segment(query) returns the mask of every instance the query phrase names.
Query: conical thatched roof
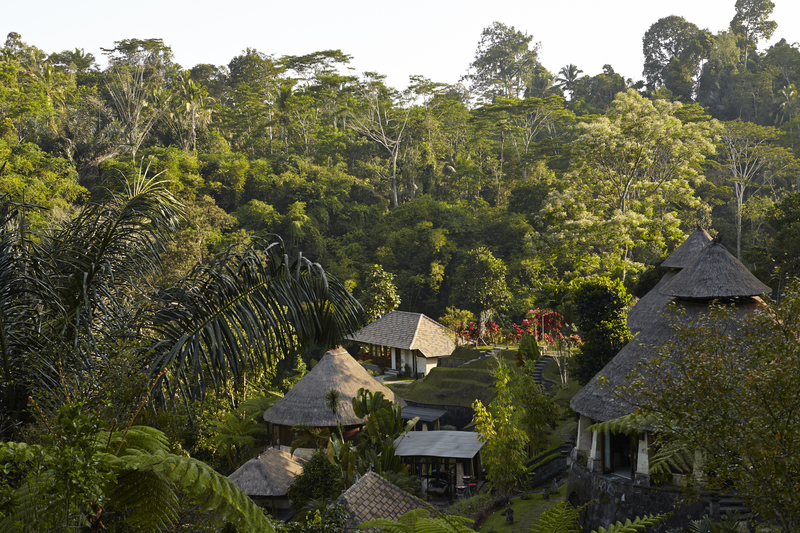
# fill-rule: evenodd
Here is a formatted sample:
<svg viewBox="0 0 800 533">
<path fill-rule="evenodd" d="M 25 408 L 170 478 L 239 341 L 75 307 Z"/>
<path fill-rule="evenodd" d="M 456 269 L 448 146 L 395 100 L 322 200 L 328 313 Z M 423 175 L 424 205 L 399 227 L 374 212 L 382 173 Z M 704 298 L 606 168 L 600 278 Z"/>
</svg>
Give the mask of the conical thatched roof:
<svg viewBox="0 0 800 533">
<path fill-rule="evenodd" d="M 430 358 L 451 355 L 456 346 L 447 328 L 423 314 L 399 311 L 394 311 L 387 314 L 348 337 L 349 340 L 365 344 L 413 350 L 419 350 L 425 357 Z"/>
<path fill-rule="evenodd" d="M 634 310 L 645 304 L 632 319 L 629 313 L 629 327 L 633 333 L 639 332 L 588 384 L 571 399 L 570 406 L 574 411 L 598 421 L 607 421 L 633 412 L 633 401 L 620 393 L 619 387 L 628 382 L 628 376 L 656 356 L 655 348 L 672 338 L 673 332 L 670 323 L 669 303 L 673 302 L 685 312 L 682 320 L 696 320 L 702 314 L 708 311 L 708 300 L 736 298 L 737 311 L 747 314 L 764 303 L 758 296 L 771 290 L 759 281 L 719 243 L 713 242 L 704 247 L 677 273 L 667 273 L 657 285 L 635 305 Z"/>
<path fill-rule="evenodd" d="M 355 415 L 352 406 L 352 400 L 359 389 L 364 388 L 373 392 L 381 391 L 386 399 L 405 405 L 401 398 L 396 398 L 393 392 L 375 379 L 344 349 L 340 347 L 326 353 L 316 366 L 307 374 L 281 399 L 271 408 L 264 413 L 264 419 L 274 424 L 290 426 L 301 424 L 317 427 L 334 427 L 340 422 L 345 425 L 360 425 L 363 421 Z M 338 418 L 328 407 L 325 398 L 326 393 L 333 388 L 340 393 Z"/>
<path fill-rule="evenodd" d="M 269 448 L 257 457 L 248 461 L 228 477 L 246 494 L 252 497 L 276 497 L 285 496 L 291 483 L 303 470 L 303 466 L 289 454 L 274 448 Z"/>
<path fill-rule="evenodd" d="M 429 509 L 430 507 L 427 503 L 397 487 L 374 472 L 368 472 L 339 497 L 338 503 L 344 505 L 348 512 L 350 518 L 345 526 L 345 531 L 352 531 L 357 530 L 357 526 L 366 521 L 376 519 L 389 519 L 396 520 L 405 513 L 415 509 Z"/>
<path fill-rule="evenodd" d="M 706 245 L 712 241 L 712 237 L 699 225 L 689 236 L 660 266 L 671 268 L 683 268 L 689 263 L 696 253 L 703 249 Z"/>
<path fill-rule="evenodd" d="M 651 322 L 658 319 L 657 316 L 667 307 L 668 303 L 674 299 L 672 296 L 662 294 L 660 291 L 676 274 L 676 272 L 670 271 L 665 274 L 658 283 L 633 306 L 628 313 L 627 318 L 627 324 L 632 334 L 636 334 L 648 328 Z"/>
<path fill-rule="evenodd" d="M 707 299 L 730 298 L 757 296 L 771 293 L 771 289 L 760 281 L 738 260 L 734 257 L 718 241 L 708 245 L 695 255 L 689 263 L 671 280 L 660 289 L 661 294 L 683 298 L 698 299 Z"/>
</svg>

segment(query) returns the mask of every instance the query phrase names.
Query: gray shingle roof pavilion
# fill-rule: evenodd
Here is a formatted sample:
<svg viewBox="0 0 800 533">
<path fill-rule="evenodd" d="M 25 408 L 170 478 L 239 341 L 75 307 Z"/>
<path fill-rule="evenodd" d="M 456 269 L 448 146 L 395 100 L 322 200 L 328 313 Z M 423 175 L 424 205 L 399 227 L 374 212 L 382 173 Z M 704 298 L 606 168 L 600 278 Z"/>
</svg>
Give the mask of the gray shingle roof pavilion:
<svg viewBox="0 0 800 533">
<path fill-rule="evenodd" d="M 447 328 L 423 314 L 400 311 L 394 311 L 387 314 L 346 338 L 359 343 L 411 350 L 418 350 L 425 358 L 431 358 L 451 355 L 455 348 L 455 344 Z"/>
</svg>

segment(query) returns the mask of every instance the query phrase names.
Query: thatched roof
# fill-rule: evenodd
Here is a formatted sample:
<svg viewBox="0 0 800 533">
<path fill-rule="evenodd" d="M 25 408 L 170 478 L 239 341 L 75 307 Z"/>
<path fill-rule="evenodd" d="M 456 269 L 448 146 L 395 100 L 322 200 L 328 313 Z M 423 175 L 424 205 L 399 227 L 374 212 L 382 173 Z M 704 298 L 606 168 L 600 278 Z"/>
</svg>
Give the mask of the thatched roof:
<svg viewBox="0 0 800 533">
<path fill-rule="evenodd" d="M 635 333 L 638 329 L 638 334 L 582 389 L 571 399 L 570 406 L 574 411 L 598 421 L 607 421 L 633 412 L 632 399 L 624 397 L 618 389 L 622 385 L 627 383 L 629 374 L 647 363 L 657 354 L 654 348 L 662 345 L 673 337 L 673 331 L 670 324 L 670 302 L 686 311 L 681 320 L 695 320 L 708 310 L 708 302 L 713 299 L 734 300 L 740 313 L 747 313 L 764 304 L 758 296 L 770 290 L 759 281 L 720 244 L 712 242 L 704 247 L 677 273 L 667 273 L 657 285 L 634 306 L 635 310 L 644 303 L 632 321 L 629 314 L 629 328 Z"/>
<path fill-rule="evenodd" d="M 676 273 L 675 271 L 670 271 L 663 276 L 657 285 L 637 302 L 628 313 L 627 322 L 628 327 L 634 335 L 646 328 L 648 323 L 652 320 L 654 314 L 661 312 L 674 297 L 667 294 L 662 294 L 661 290 Z M 711 236 L 699 225 L 676 250 L 660 265 L 672 269 L 683 269 L 699 251 L 712 241 Z"/>
<path fill-rule="evenodd" d="M 695 255 L 692 259 L 679 273 L 660 289 L 661 294 L 683 298 L 702 299 L 718 299 L 757 296 L 771 293 L 771 289 L 759 280 L 738 260 L 729 253 L 722 244 L 715 242 L 708 245 Z"/>
<path fill-rule="evenodd" d="M 394 311 L 387 314 L 351 335 L 347 339 L 364 344 L 412 350 L 418 350 L 427 358 L 446 356 L 451 355 L 455 348 L 455 344 L 447 328 L 423 314 L 399 311 Z"/>
<path fill-rule="evenodd" d="M 659 290 L 676 275 L 676 272 L 670 271 L 665 274 L 658 283 L 633 306 L 628 313 L 627 318 L 627 324 L 632 334 L 636 334 L 646 329 L 651 322 L 657 317 L 658 313 L 662 312 L 674 297 L 662 294 Z"/>
<path fill-rule="evenodd" d="M 428 504 L 420 499 L 404 491 L 373 472 L 369 472 L 362 477 L 346 491 L 341 495 L 337 503 L 344 505 L 349 513 L 350 517 L 344 529 L 348 531 L 356 530 L 358 525 L 366 521 L 376 519 L 389 519 L 396 520 L 402 515 L 412 510 L 422 508 L 431 508 Z"/>
<path fill-rule="evenodd" d="M 303 466 L 291 455 L 275 448 L 269 448 L 257 457 L 248 461 L 228 477 L 246 494 L 252 497 L 276 497 L 285 496 L 291 483 L 303 470 Z"/>
<path fill-rule="evenodd" d="M 699 226 L 689 236 L 661 265 L 662 267 L 675 268 L 684 268 L 694 256 L 698 252 L 711 242 L 712 238 L 703 228 Z"/>
<path fill-rule="evenodd" d="M 265 420 L 274 424 L 290 426 L 301 424 L 317 427 L 334 427 L 340 422 L 345 425 L 360 425 L 363 421 L 355 415 L 352 406 L 352 400 L 359 389 L 364 388 L 373 392 L 382 392 L 385 398 L 404 406 L 405 402 L 371 375 L 343 348 L 339 347 L 326 353 L 313 369 L 294 385 L 291 390 L 263 415 Z M 340 401 L 338 417 L 328 408 L 325 396 L 330 389 L 336 389 L 340 394 Z"/>
</svg>

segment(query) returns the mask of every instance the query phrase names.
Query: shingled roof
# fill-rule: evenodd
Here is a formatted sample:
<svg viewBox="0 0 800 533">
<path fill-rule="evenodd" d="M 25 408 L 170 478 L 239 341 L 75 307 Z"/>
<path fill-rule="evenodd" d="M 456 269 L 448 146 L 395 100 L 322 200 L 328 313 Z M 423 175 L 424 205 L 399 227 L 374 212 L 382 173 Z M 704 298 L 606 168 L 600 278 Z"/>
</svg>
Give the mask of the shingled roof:
<svg viewBox="0 0 800 533">
<path fill-rule="evenodd" d="M 455 348 L 455 344 L 447 328 L 423 314 L 400 311 L 394 311 L 387 314 L 348 337 L 349 340 L 365 344 L 412 350 L 417 350 L 427 358 L 446 356 L 451 355 Z"/>
<path fill-rule="evenodd" d="M 349 531 L 357 530 L 357 526 L 366 521 L 376 519 L 389 519 L 396 520 L 402 515 L 412 510 L 422 508 L 431 508 L 428 504 L 416 497 L 404 491 L 373 472 L 368 472 L 340 496 L 338 503 L 344 505 L 350 516 L 344 530 Z"/>
<path fill-rule="evenodd" d="M 252 497 L 276 497 L 285 496 L 291 483 L 303 470 L 303 466 L 290 454 L 274 448 L 268 448 L 256 458 L 249 460 L 232 474 L 228 477 L 246 494 Z"/>
<path fill-rule="evenodd" d="M 263 415 L 263 419 L 274 424 L 290 426 L 304 424 L 314 427 L 334 427 L 340 422 L 345 425 L 357 425 L 362 423 L 362 419 L 356 416 L 353 410 L 352 401 L 359 389 L 364 388 L 373 392 L 382 392 L 385 398 L 405 406 L 405 402 L 372 376 L 344 349 L 340 347 L 326 353 L 313 369 L 294 385 L 291 390 Z M 336 389 L 340 394 L 339 418 L 328 408 L 325 396 L 330 389 Z"/>
</svg>

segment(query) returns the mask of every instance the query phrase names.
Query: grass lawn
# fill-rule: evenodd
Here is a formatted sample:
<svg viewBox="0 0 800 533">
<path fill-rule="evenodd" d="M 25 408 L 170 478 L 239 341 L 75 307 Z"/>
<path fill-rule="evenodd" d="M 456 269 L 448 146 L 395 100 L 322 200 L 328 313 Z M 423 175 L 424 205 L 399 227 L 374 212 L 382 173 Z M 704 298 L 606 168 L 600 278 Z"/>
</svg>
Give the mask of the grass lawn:
<svg viewBox="0 0 800 533">
<path fill-rule="evenodd" d="M 397 394 L 406 399 L 417 402 L 437 405 L 457 405 L 470 407 L 476 399 L 480 399 L 487 406 L 495 396 L 493 368 L 496 364 L 494 357 L 487 357 L 459 367 L 451 368 L 437 367 L 422 380 L 384 383 Z M 575 431 L 576 423 L 569 410 L 569 401 L 582 387 L 571 380 L 567 389 L 559 389 L 554 399 L 562 410 L 566 410 L 564 418 L 557 421 L 555 430 L 548 432 L 548 447 L 556 446 L 564 443 Z M 517 369 L 515 363 L 516 349 L 507 349 L 498 353 L 511 368 Z M 560 382 L 557 365 L 554 361 L 544 371 L 545 377 L 556 383 Z"/>
<path fill-rule="evenodd" d="M 488 533 L 493 531 L 497 533 L 518 533 L 526 531 L 533 523 L 534 520 L 545 510 L 563 500 L 566 488 L 563 486 L 558 489 L 551 492 L 549 500 L 543 500 L 541 492 L 532 494 L 530 499 L 524 500 L 520 497 L 511 498 L 511 506 L 514 511 L 514 525 L 506 525 L 505 509 L 500 509 L 488 517 L 480 529 L 480 533 Z"/>
<path fill-rule="evenodd" d="M 452 368 L 438 367 L 434 369 L 422 380 L 418 380 L 408 385 L 395 385 L 391 383 L 386 383 L 391 389 L 405 399 L 417 402 L 432 404 L 470 406 L 477 399 L 481 400 L 486 406 L 495 396 L 493 367 L 496 363 L 494 358 L 487 357 L 459 367 Z M 510 367 L 516 368 L 514 362 L 517 350 L 504 350 L 499 353 Z"/>
</svg>

